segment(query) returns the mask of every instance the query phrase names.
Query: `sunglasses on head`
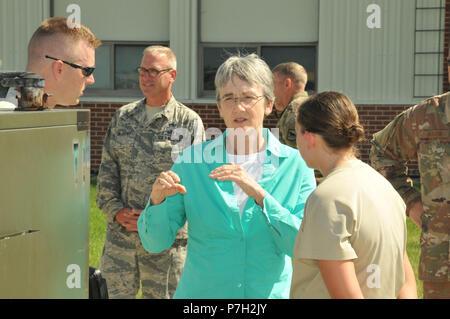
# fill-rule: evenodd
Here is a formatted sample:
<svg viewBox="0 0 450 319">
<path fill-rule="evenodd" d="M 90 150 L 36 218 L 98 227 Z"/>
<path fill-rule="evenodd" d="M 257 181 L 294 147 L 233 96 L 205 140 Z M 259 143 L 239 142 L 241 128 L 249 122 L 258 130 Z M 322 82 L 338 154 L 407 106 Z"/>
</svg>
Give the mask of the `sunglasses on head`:
<svg viewBox="0 0 450 319">
<path fill-rule="evenodd" d="M 74 68 L 76 68 L 81 69 L 84 76 L 87 77 L 91 75 L 94 72 L 95 68 L 96 67 L 84 67 L 77 64 L 65 61 L 61 59 L 56 58 L 46 55 L 45 58 L 51 59 L 53 60 L 60 61 Z"/>
</svg>

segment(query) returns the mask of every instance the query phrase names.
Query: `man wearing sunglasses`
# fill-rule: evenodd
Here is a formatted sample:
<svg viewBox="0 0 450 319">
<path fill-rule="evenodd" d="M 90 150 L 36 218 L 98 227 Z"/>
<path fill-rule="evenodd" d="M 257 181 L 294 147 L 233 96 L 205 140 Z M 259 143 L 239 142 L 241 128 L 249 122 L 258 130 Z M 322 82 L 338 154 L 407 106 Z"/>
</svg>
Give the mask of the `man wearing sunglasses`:
<svg viewBox="0 0 450 319">
<path fill-rule="evenodd" d="M 450 223 L 450 204 L 449 187 L 450 175 L 449 171 L 450 163 L 450 92 L 442 94 L 428 99 L 406 110 L 400 114 L 381 131 L 374 134 L 370 154 L 371 165 L 386 177 L 403 198 L 407 206 L 406 213 L 417 226 L 422 230 L 420 242 L 421 252 L 418 278 L 423 281 L 423 299 L 450 299 L 449 245 Z M 421 191 L 416 190 L 408 180 L 406 163 L 411 160 L 418 161 L 420 176 Z M 450 78 L 450 66 L 448 72 Z"/>
<path fill-rule="evenodd" d="M 97 205 L 107 216 L 107 231 L 100 269 L 107 281 L 109 298 L 127 299 L 135 298 L 141 284 L 143 298 L 172 298 L 182 273 L 186 256 L 187 234 L 186 226 L 181 228 L 173 246 L 158 254 L 150 254 L 143 248 L 137 229 L 137 221 L 141 212 L 147 204 L 155 180 L 161 172 L 170 170 L 173 164 L 172 148 L 178 149 L 182 140 L 188 142 L 183 147 L 205 141 L 202 121 L 198 114 L 177 101 L 173 96 L 171 90 L 177 74 L 176 56 L 171 49 L 163 46 L 150 46 L 144 50 L 142 61 L 137 70 L 141 90 L 145 98 L 123 106 L 117 111 L 112 119 L 105 138 L 101 163 L 97 180 L 98 191 Z M 187 133 L 182 137 L 177 133 L 177 129 Z"/>
<path fill-rule="evenodd" d="M 28 58 L 27 71 L 41 75 L 45 80 L 45 85 L 44 92 L 50 95 L 47 99 L 46 104 L 47 108 L 53 108 L 57 105 L 68 106 L 79 104 L 79 99 L 87 85 L 93 84 L 95 82 L 93 74 L 95 67 L 95 49 L 102 44 L 87 27 L 82 25 L 74 28 L 70 28 L 67 23 L 67 19 L 62 17 L 54 17 L 44 21 L 33 34 L 29 42 L 28 49 Z"/>
</svg>

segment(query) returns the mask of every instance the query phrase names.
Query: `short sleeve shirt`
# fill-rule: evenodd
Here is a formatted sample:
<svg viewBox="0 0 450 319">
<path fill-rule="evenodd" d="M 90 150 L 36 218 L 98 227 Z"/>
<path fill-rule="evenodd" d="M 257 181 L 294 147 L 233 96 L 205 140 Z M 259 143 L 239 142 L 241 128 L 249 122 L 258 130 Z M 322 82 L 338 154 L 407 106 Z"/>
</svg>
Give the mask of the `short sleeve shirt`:
<svg viewBox="0 0 450 319">
<path fill-rule="evenodd" d="M 294 270 L 291 291 L 291 298 L 331 298 L 318 267 L 317 260 L 353 260 L 357 278 L 365 298 L 395 298 L 404 284 L 404 271 L 403 260 L 406 244 L 405 204 L 390 183 L 368 165 L 358 160 L 352 160 L 333 170 L 310 196 L 306 204 L 304 218 L 296 240 L 294 251 Z"/>
</svg>

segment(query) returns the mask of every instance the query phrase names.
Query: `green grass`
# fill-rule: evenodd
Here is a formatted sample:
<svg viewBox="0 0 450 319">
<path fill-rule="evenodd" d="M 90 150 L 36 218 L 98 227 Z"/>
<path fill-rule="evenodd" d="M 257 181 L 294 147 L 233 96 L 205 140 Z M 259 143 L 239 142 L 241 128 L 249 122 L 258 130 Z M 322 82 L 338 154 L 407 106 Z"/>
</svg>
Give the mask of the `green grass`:
<svg viewBox="0 0 450 319">
<path fill-rule="evenodd" d="M 96 204 L 97 189 L 95 184 L 91 184 L 90 197 L 90 251 L 89 262 L 91 266 L 99 268 L 103 245 L 106 233 L 106 215 L 99 210 Z M 408 217 L 407 222 L 408 235 L 407 242 L 407 250 L 409 258 L 415 273 L 419 298 L 423 298 L 423 291 L 422 282 L 418 280 L 418 266 L 420 254 L 420 247 L 419 242 L 420 234 L 420 230 Z M 138 294 L 138 298 L 141 298 L 141 290 Z"/>
<path fill-rule="evenodd" d="M 90 229 L 89 250 L 90 248 L 89 257 L 89 263 L 91 267 L 99 268 L 100 264 L 100 259 L 102 254 L 103 244 L 105 239 L 106 233 L 106 215 L 100 211 L 96 204 L 97 189 L 95 184 L 91 184 L 90 195 Z"/>
<path fill-rule="evenodd" d="M 418 278 L 418 266 L 420 258 L 420 239 L 421 229 L 415 225 L 410 218 L 407 218 L 407 229 L 408 233 L 407 242 L 407 251 L 410 262 L 413 268 L 415 275 L 418 293 L 418 297 L 421 299 L 423 298 L 423 283 Z M 420 183 L 417 179 L 413 184 L 413 187 L 420 191 Z"/>
<path fill-rule="evenodd" d="M 413 223 L 411 219 L 407 218 L 407 229 L 408 233 L 407 242 L 407 251 L 409 259 L 415 274 L 416 281 L 418 293 L 418 296 L 421 300 L 423 297 L 423 286 L 422 282 L 418 278 L 418 267 L 420 256 L 420 236 L 421 230 Z"/>
</svg>

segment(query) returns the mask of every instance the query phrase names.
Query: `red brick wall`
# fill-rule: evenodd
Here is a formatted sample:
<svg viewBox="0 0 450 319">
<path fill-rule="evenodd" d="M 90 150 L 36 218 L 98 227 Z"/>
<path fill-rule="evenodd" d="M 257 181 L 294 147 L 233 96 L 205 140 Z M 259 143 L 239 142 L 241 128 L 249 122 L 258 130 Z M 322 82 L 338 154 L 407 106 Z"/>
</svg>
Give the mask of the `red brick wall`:
<svg viewBox="0 0 450 319">
<path fill-rule="evenodd" d="M 413 105 L 357 105 L 360 122 L 363 126 L 365 131 L 365 140 L 361 143 L 358 144 L 358 149 L 360 153 L 360 157 L 364 162 L 369 163 L 369 155 L 371 146 L 370 142 L 373 134 L 384 128 L 398 114 L 412 106 Z M 416 161 L 408 163 L 409 176 L 417 176 L 419 175 Z"/>
<path fill-rule="evenodd" d="M 368 162 L 368 158 L 370 149 L 370 142 L 372 134 L 382 129 L 399 113 L 412 105 L 357 105 L 361 123 L 364 127 L 366 132 L 366 140 L 358 145 L 362 161 Z M 97 172 L 101 161 L 101 155 L 104 136 L 108 127 L 110 121 L 114 113 L 123 104 L 87 103 L 82 103 L 81 107 L 91 109 L 91 169 L 94 174 Z M 212 127 L 216 127 L 223 131 L 226 129 L 223 121 L 220 117 L 216 105 L 190 105 L 190 107 L 200 115 L 204 123 L 205 129 Z M 264 127 L 271 128 L 276 126 L 277 120 L 272 114 L 265 119 Z M 416 176 L 417 172 L 416 163 L 411 163 L 410 170 L 411 175 Z"/>
</svg>

